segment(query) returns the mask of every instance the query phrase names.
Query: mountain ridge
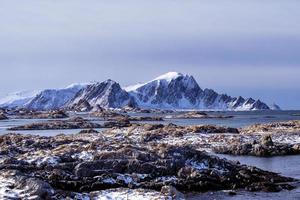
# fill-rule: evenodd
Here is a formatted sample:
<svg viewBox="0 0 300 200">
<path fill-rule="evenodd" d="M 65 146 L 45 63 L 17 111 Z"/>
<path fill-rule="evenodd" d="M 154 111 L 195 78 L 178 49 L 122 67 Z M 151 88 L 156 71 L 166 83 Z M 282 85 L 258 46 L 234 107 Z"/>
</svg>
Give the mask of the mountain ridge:
<svg viewBox="0 0 300 200">
<path fill-rule="evenodd" d="M 240 96 L 236 97 L 232 97 L 226 94 L 220 94 L 212 89 L 202 89 L 192 75 L 175 72 L 169 72 L 147 82 L 125 87 L 121 87 L 119 83 L 110 79 L 102 82 L 93 82 L 82 84 L 74 84 L 62 89 L 49 89 L 41 91 L 31 99 L 27 99 L 26 103 L 20 101 L 20 105 L 13 104 L 17 107 L 24 107 L 36 110 L 47 110 L 65 108 L 74 108 L 78 106 L 82 106 L 94 108 L 96 107 L 113 108 L 121 108 L 129 105 L 141 108 L 154 109 L 197 110 L 231 110 L 236 111 L 261 110 L 280 109 L 280 106 L 269 106 L 260 100 L 256 100 L 252 98 L 245 98 Z M 0 107 L 3 105 L 10 107 L 9 103 L 1 102 Z"/>
</svg>

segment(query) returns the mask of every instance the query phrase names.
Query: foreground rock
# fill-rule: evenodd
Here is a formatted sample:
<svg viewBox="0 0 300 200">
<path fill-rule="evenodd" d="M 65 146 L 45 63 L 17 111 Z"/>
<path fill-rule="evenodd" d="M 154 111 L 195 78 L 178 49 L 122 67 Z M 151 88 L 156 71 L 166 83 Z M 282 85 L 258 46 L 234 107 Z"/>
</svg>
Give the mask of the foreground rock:
<svg viewBox="0 0 300 200">
<path fill-rule="evenodd" d="M 264 135 L 259 142 L 255 140 L 253 142 L 249 143 L 244 143 L 238 142 L 240 143 L 226 145 L 218 147 L 215 147 L 214 150 L 217 153 L 225 154 L 240 155 L 245 155 L 258 156 L 265 157 L 270 156 L 274 156 L 291 155 L 300 154 L 300 144 L 292 144 L 274 143 L 270 135 Z"/>
<path fill-rule="evenodd" d="M 13 191 L 26 190 L 26 194 L 39 195 L 43 198 L 56 198 L 61 199 L 85 193 L 89 198 L 103 190 L 116 188 L 147 189 L 161 191 L 161 194 L 178 195 L 182 192 L 234 189 L 242 188 L 251 191 L 279 191 L 283 189 L 293 189 L 289 182 L 296 181 L 291 178 L 283 177 L 275 173 L 264 171 L 254 167 L 250 167 L 209 155 L 188 146 L 175 146 L 164 144 L 149 143 L 141 145 L 126 137 L 111 137 L 101 133 L 86 133 L 73 135 L 60 135 L 53 137 L 44 137 L 28 135 L 11 134 L 0 136 L 0 175 L 3 182 L 14 182 L 8 188 Z M 171 185 L 175 188 L 165 188 Z"/>
<path fill-rule="evenodd" d="M 86 129 L 103 128 L 103 126 L 99 124 L 95 123 L 93 123 L 80 117 L 75 117 L 77 118 L 73 118 L 66 120 L 53 120 L 45 122 L 35 123 L 24 125 L 19 126 L 10 128 L 7 130 L 14 130 L 12 131 L 23 130 L 43 130 L 62 129 Z"/>
</svg>

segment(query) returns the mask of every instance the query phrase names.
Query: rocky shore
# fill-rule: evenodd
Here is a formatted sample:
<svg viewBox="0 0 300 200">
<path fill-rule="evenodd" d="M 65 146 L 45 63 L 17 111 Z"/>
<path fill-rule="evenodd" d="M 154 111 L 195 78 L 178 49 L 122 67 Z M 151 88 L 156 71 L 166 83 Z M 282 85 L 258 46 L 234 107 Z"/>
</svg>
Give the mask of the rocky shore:
<svg viewBox="0 0 300 200">
<path fill-rule="evenodd" d="M 241 133 L 244 134 L 255 134 L 259 133 L 268 134 L 276 134 L 282 132 L 287 133 L 300 132 L 300 120 L 295 120 L 291 121 L 281 122 L 276 122 L 265 124 L 256 124 L 242 129 Z"/>
<path fill-rule="evenodd" d="M 252 142 L 243 143 L 239 142 L 235 144 L 231 144 L 222 146 L 215 147 L 214 150 L 215 153 L 225 154 L 240 155 L 247 155 L 264 157 L 273 156 L 291 155 L 300 154 L 300 144 L 290 144 L 278 143 L 274 143 L 270 135 L 266 135 L 262 137 L 260 141 L 255 140 Z"/>
<path fill-rule="evenodd" d="M 275 173 L 264 171 L 254 167 L 250 167 L 209 155 L 190 146 L 177 146 L 153 142 L 135 141 L 123 134 L 108 131 L 101 133 L 86 133 L 71 135 L 60 135 L 53 137 L 46 137 L 16 134 L 9 134 L 0 136 L 0 178 L 2 186 L 6 188 L 3 195 L 13 195 L 17 198 L 46 199 L 60 199 L 69 197 L 73 199 L 93 198 L 96 194 L 110 194 L 114 191 L 123 191 L 117 188 L 126 188 L 138 193 L 138 189 L 150 192 L 149 194 L 158 194 L 162 197 L 193 191 L 201 191 L 231 189 L 244 189 L 250 191 L 276 191 L 293 188 L 290 184 L 294 179 L 281 176 Z"/>
<path fill-rule="evenodd" d="M 205 112 L 197 111 L 192 111 L 190 112 L 182 112 L 175 114 L 167 116 L 167 118 L 174 119 L 213 119 L 211 118 L 224 119 L 233 118 L 233 116 L 226 116 L 212 114 L 214 115 L 210 115 Z"/>
<path fill-rule="evenodd" d="M 28 124 L 14 127 L 7 129 L 12 131 L 25 130 L 44 130 L 63 129 L 88 129 L 99 128 L 103 128 L 103 126 L 99 124 L 90 122 L 89 120 L 84 119 L 80 117 L 77 117 L 73 118 L 65 120 L 54 120 L 43 122 Z"/>
<path fill-rule="evenodd" d="M 42 111 L 38 111 L 26 109 L 9 109 L 6 111 L 7 115 L 11 116 L 11 118 L 16 119 L 60 119 L 67 118 L 69 117 L 67 113 L 65 111 L 61 110 Z"/>
</svg>

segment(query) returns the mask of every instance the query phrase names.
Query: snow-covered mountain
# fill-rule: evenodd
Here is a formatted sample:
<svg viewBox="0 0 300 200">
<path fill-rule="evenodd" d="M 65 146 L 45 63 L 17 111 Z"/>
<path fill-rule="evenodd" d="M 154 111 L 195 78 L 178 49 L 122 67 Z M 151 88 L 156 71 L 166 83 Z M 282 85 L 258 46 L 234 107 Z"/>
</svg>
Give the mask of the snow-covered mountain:
<svg viewBox="0 0 300 200">
<path fill-rule="evenodd" d="M 120 108 L 129 105 L 144 108 L 169 109 L 217 110 L 234 110 L 238 111 L 257 110 L 280 109 L 277 105 L 270 107 L 263 102 L 250 98 L 234 97 L 224 94 L 220 94 L 211 89 L 201 89 L 193 76 L 183 74 L 175 72 L 169 72 L 154 79 L 148 82 L 126 87 L 123 90 L 120 85 L 115 81 L 109 80 L 102 82 L 97 82 L 81 84 L 74 84 L 62 89 L 48 89 L 40 92 L 16 93 L 0 100 L 0 107 L 23 107 L 38 110 L 48 110 L 62 108 L 67 108 L 82 111 L 88 111 L 94 108 L 102 107 L 107 108 Z"/>
<path fill-rule="evenodd" d="M 136 102 L 139 107 L 148 108 L 180 109 L 190 109 L 213 110 L 261 110 L 270 109 L 267 105 L 259 100 L 255 100 L 251 98 L 245 99 L 241 97 L 234 98 L 225 94 L 219 94 L 211 89 L 204 89 L 203 91 L 193 77 L 194 76 L 185 75 L 175 72 L 170 72 L 158 77 L 153 80 L 146 83 L 127 87 L 125 89 L 130 95 L 134 97 Z"/>
<path fill-rule="evenodd" d="M 170 109 L 174 108 L 187 109 L 193 109 L 199 105 L 200 96 L 203 92 L 193 77 L 188 75 L 183 75 L 179 73 L 174 72 L 170 72 L 161 76 L 160 76 L 155 79 L 144 84 L 140 84 L 138 85 L 125 88 L 126 91 L 132 96 L 139 107 L 150 108 L 157 108 Z"/>
<path fill-rule="evenodd" d="M 87 87 L 88 83 L 83 83 L 85 84 L 73 84 L 65 88 L 61 89 L 48 89 L 44 90 L 39 93 L 29 102 L 24 106 L 29 109 L 40 110 L 48 110 L 62 108 L 66 103 L 70 101 L 70 99 L 74 98 L 77 93 L 83 88 Z"/>
<path fill-rule="evenodd" d="M 25 91 L 17 92 L 9 94 L 4 97 L 0 99 L 0 107 L 6 107 L 11 108 L 18 107 L 22 107 L 30 102 L 40 91 L 36 91 L 38 90 L 34 91 Z"/>
<path fill-rule="evenodd" d="M 83 102 L 88 103 L 91 107 L 99 106 L 107 108 L 119 108 L 128 105 L 131 99 L 128 93 L 124 90 L 121 87 L 118 83 L 112 80 L 108 80 L 106 81 L 89 85 L 81 90 L 69 101 L 67 106 L 70 107 L 80 104 Z"/>
</svg>

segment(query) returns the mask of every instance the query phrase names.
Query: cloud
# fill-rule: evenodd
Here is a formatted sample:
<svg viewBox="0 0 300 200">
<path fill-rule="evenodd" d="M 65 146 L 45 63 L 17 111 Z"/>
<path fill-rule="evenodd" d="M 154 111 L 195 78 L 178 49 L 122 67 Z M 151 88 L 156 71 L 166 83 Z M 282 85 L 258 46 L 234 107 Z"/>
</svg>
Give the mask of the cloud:
<svg viewBox="0 0 300 200">
<path fill-rule="evenodd" d="M 299 11 L 300 2 L 296 0 L 285 1 L 275 0 L 256 0 L 244 2 L 230 0 L 226 1 L 199 0 L 183 1 L 176 0 L 168 1 L 140 1 L 136 0 L 122 1 L 103 1 L 93 0 L 86 2 L 78 0 L 69 0 L 63 1 L 53 0 L 40 1 L 30 0 L 22 2 L 11 0 L 1 2 L 0 13 L 1 30 L 0 35 L 0 65 L 1 73 L 6 75 L 1 78 L 0 84 L 5 86 L 0 93 L 6 93 L 14 90 L 50 87 L 58 87 L 75 82 L 112 78 L 119 81 L 125 85 L 140 81 L 146 81 L 161 73 L 174 70 L 192 74 L 197 78 L 203 87 L 211 87 L 228 93 L 248 88 L 251 93 L 247 96 L 263 95 L 254 89 L 273 90 L 277 87 L 281 90 L 299 91 L 300 40 Z M 294 101 L 293 105 L 300 107 L 292 93 L 288 93 Z M 277 99 L 284 94 L 278 91 Z"/>
</svg>

